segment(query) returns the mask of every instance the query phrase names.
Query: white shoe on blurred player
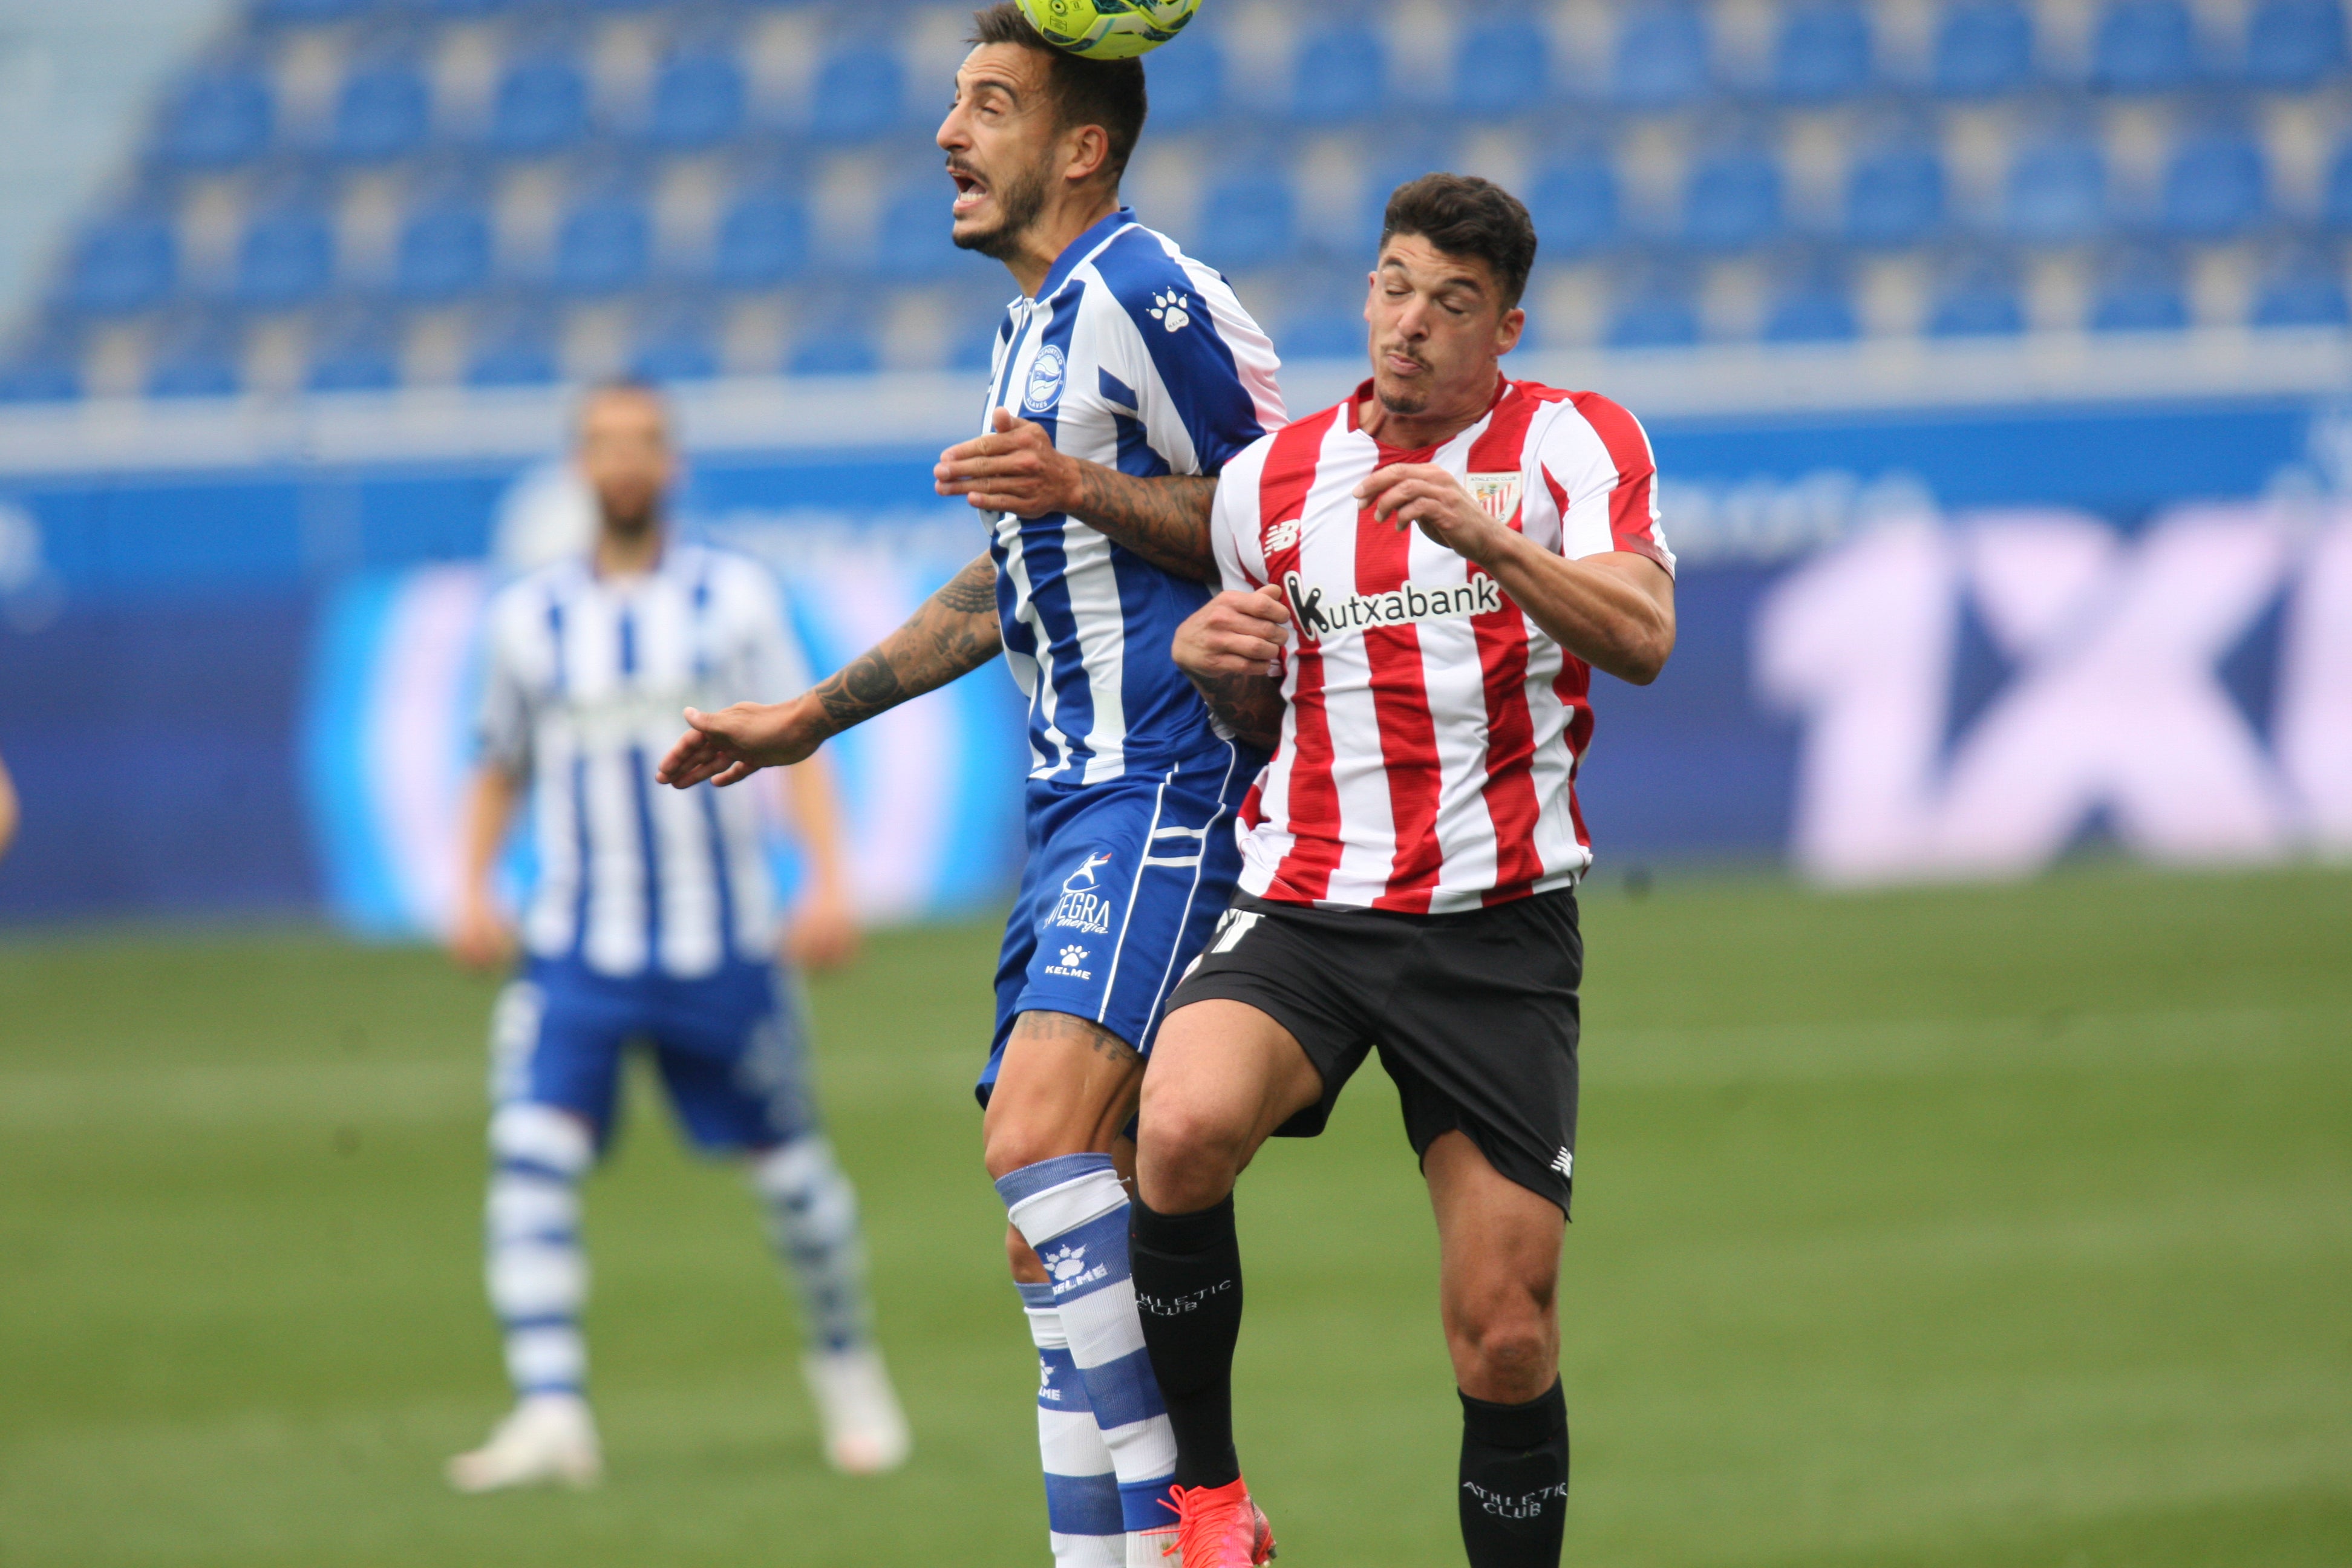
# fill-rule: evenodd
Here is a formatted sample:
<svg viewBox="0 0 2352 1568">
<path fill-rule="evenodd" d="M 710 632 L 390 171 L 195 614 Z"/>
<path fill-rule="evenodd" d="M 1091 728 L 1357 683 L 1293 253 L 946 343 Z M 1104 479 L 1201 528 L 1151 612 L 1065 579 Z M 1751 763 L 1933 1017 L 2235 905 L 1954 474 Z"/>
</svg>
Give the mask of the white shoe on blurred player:
<svg viewBox="0 0 2352 1568">
<path fill-rule="evenodd" d="M 597 1485 L 602 1474 L 601 1450 L 593 1420 L 585 1399 L 572 1394 L 544 1394 L 524 1397 L 479 1448 L 457 1456 L 447 1462 L 445 1472 L 450 1486 L 462 1492 L 476 1493 L 521 1486 L 560 1484 L 580 1489 Z"/>
<path fill-rule="evenodd" d="M 836 1470 L 852 1475 L 879 1474 L 904 1465 L 911 1450 L 911 1433 L 878 1350 L 868 1347 L 809 1355 L 803 1359 L 803 1373 L 819 1410 L 828 1460 Z"/>
</svg>

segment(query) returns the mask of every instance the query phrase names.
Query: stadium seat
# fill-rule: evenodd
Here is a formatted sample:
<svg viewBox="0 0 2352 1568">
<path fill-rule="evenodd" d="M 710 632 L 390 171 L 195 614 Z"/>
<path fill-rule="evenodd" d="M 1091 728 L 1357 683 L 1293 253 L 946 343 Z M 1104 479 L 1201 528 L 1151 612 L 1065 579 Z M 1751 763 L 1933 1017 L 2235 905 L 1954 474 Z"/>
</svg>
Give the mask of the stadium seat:
<svg viewBox="0 0 2352 1568">
<path fill-rule="evenodd" d="M 1215 266 L 1228 271 L 1265 265 L 1288 258 L 1297 247 L 1294 197 L 1288 179 L 1279 169 L 1243 166 L 1211 187 L 1202 201 L 1198 228 L 1202 235 L 1214 237 Z"/>
<path fill-rule="evenodd" d="M 2128 92 L 2163 91 L 2187 85 L 2197 76 L 2197 45 L 2193 20 L 2184 0 L 2114 0 L 2100 16 L 2093 38 L 2091 79 L 2095 86 L 2106 90 Z"/>
<path fill-rule="evenodd" d="M 293 201 L 262 208 L 249 219 L 239 247 L 236 294 L 248 304 L 279 306 L 307 301 L 323 292 L 331 282 L 334 266 L 334 236 L 329 215 L 314 203 Z"/>
<path fill-rule="evenodd" d="M 2173 233 L 2193 237 L 2219 237 L 2242 232 L 2262 219 L 2266 207 L 2265 172 L 2262 149 L 2248 136 L 2239 132 L 2217 130 L 2198 132 L 2184 139 L 2175 153 L 2165 179 L 2162 202 L 2162 224 Z"/>
<path fill-rule="evenodd" d="M 1347 359 L 1360 362 L 1367 353 L 1368 328 L 1360 311 L 1332 306 L 1301 311 L 1286 317 L 1276 341 L 1279 351 L 1286 360 Z"/>
<path fill-rule="evenodd" d="M 242 382 L 240 336 L 229 317 L 207 311 L 194 311 L 169 323 L 159 336 L 149 362 L 144 391 L 152 397 L 220 396 L 236 394 Z"/>
<path fill-rule="evenodd" d="M 1696 303 L 1684 279 L 1668 268 L 1658 268 L 1624 279 L 1612 300 L 1603 342 L 1612 348 L 1642 348 L 1683 346 L 1698 342 L 1699 323 Z"/>
<path fill-rule="evenodd" d="M 524 306 L 494 313 L 482 323 L 476 335 L 464 376 L 468 384 L 482 387 L 525 386 L 549 384 L 559 378 L 553 324 L 542 311 Z"/>
<path fill-rule="evenodd" d="M 647 140 L 664 147 L 693 149 L 712 146 L 735 135 L 742 123 L 745 103 L 745 82 L 740 66 L 731 50 L 708 44 L 675 51 L 664 59 L 654 79 L 645 132 Z"/>
<path fill-rule="evenodd" d="M 268 86 L 259 71 L 244 66 L 224 66 L 202 72 L 184 85 L 170 101 L 154 149 L 163 162 L 191 167 L 229 166 L 255 157 L 266 150 L 273 130 L 273 106 Z"/>
<path fill-rule="evenodd" d="M 1962 257 L 1948 266 L 1938 282 L 1932 300 L 1927 331 L 1933 337 L 1964 337 L 2010 335 L 2021 332 L 2026 322 L 2012 270 L 1997 257 Z"/>
<path fill-rule="evenodd" d="M 2352 305 L 2347 300 L 2341 260 L 2319 250 L 2299 247 L 2284 256 L 2266 272 L 2258 288 L 2251 321 L 2257 327 L 2352 327 Z"/>
<path fill-rule="evenodd" d="M 1671 108 L 1693 101 L 1706 93 L 1710 79 L 1708 39 L 1705 17 L 1696 5 L 1675 0 L 1666 4 L 1626 6 L 1616 41 L 1614 63 L 1615 97 L 1623 104 L 1640 108 Z"/>
<path fill-rule="evenodd" d="M 16 339 L 0 357 L 0 403 L 68 401 L 81 395 L 80 345 L 70 323 L 51 316 Z"/>
<path fill-rule="evenodd" d="M 879 367 L 877 349 L 861 317 L 841 310 L 833 310 L 796 340 L 788 358 L 787 370 L 793 375 L 827 375 L 871 374 Z"/>
<path fill-rule="evenodd" d="M 462 196 L 442 195 L 419 205 L 407 216 L 399 237 L 394 271 L 394 292 L 416 300 L 446 300 L 479 289 L 488 279 L 492 258 L 492 237 L 488 216 L 480 205 Z"/>
<path fill-rule="evenodd" d="M 1751 146 L 1735 145 L 1720 149 L 1701 159 L 1693 168 L 1685 192 L 1684 238 L 1694 247 L 1714 249 L 1741 249 L 1773 237 L 1780 230 L 1781 218 L 1781 174 L 1777 162 Z"/>
<path fill-rule="evenodd" d="M 64 299 L 74 308 L 97 314 L 141 310 L 163 300 L 173 289 L 176 268 L 176 244 L 172 226 L 150 214 L 128 213 L 100 221 L 84 232 L 75 247 Z"/>
<path fill-rule="evenodd" d="M 2101 148 L 2088 138 L 2063 134 L 2026 146 L 2013 161 L 2007 179 L 2006 211 L 2008 229 L 2021 238 L 2048 242 L 2067 242 L 2087 237 L 2100 230 L 2105 216 L 2105 162 Z"/>
<path fill-rule="evenodd" d="M 378 6 L 379 0 L 266 0 L 257 9 L 258 16 L 272 22 L 314 23 L 343 20 L 365 15 Z"/>
<path fill-rule="evenodd" d="M 1937 90 L 1952 96 L 1975 97 L 1997 95 L 2024 87 L 2033 76 L 2033 26 L 2028 12 L 2015 0 L 1959 0 L 1945 9 L 1935 45 L 1933 73 Z"/>
<path fill-rule="evenodd" d="M 630 374 L 645 380 L 656 383 L 705 379 L 717 375 L 719 366 L 715 331 L 708 310 L 695 300 L 681 298 L 656 300 L 639 314 L 630 362 Z"/>
<path fill-rule="evenodd" d="M 1550 97 L 1550 39 L 1534 17 L 1517 12 L 1473 20 L 1458 37 L 1455 54 L 1454 101 L 1458 113 L 1475 119 L 1503 118 L 1537 109 Z"/>
<path fill-rule="evenodd" d="M 1407 133 L 1394 138 L 1391 146 L 1365 171 L 1361 195 L 1360 219 L 1357 233 L 1315 233 L 1304 237 L 1313 249 L 1335 258 L 1350 277 L 1376 252 L 1389 199 L 1397 187 L 1428 174 L 1454 167 L 1457 162 L 1452 142 L 1440 137 L 1424 138 Z"/>
<path fill-rule="evenodd" d="M 720 218 L 713 258 L 713 276 L 719 284 L 738 288 L 761 288 L 797 278 L 807 269 L 811 229 L 805 205 L 794 192 L 772 186 L 757 186 L 739 192 Z"/>
<path fill-rule="evenodd" d="M 2254 10 L 2248 23 L 2242 70 L 2246 80 L 2260 86 L 2289 89 L 2308 87 L 2341 72 L 2347 62 L 2346 29 L 2341 0 L 2264 0 Z"/>
<path fill-rule="evenodd" d="M 996 295 L 970 297 L 950 313 L 950 341 L 947 369 L 984 373 L 992 369 L 997 329 L 1003 318 L 1003 300 Z"/>
<path fill-rule="evenodd" d="M 1580 254 L 1608 246 L 1617 238 L 1620 224 L 1619 186 L 1615 170 L 1604 149 L 1591 149 L 1543 169 L 1528 190 L 1528 203 L 1544 251 L 1552 257 Z"/>
<path fill-rule="evenodd" d="M 1885 146 L 1865 153 L 1852 165 L 1847 184 L 1846 233 L 1854 243 L 1870 246 L 1903 246 L 1916 243 L 1929 235 L 1943 222 L 1946 184 L 1942 161 L 1932 147 L 1914 143 Z"/>
<path fill-rule="evenodd" d="M 810 133 L 819 141 L 838 143 L 866 141 L 897 128 L 904 112 L 905 72 L 898 55 L 877 47 L 857 46 L 836 51 L 822 62 L 811 90 Z"/>
<path fill-rule="evenodd" d="M 1786 11 L 1774 51 L 1774 87 L 1780 97 L 1801 101 L 1827 100 L 1858 92 L 1869 86 L 1872 73 L 1872 46 L 1868 20 L 1859 5 L 1847 0 L 1832 0 L 1825 4 L 1803 4 Z"/>
<path fill-rule="evenodd" d="M 1215 36 L 1195 27 L 1186 33 L 1182 47 L 1156 50 L 1145 58 L 1150 121 L 1155 128 L 1165 130 L 1193 128 L 1212 121 L 1222 103 L 1223 91 L 1223 52 Z"/>
<path fill-rule="evenodd" d="M 1367 26 L 1352 23 L 1318 29 L 1301 41 L 1293 62 L 1292 113 L 1303 124 L 1331 124 L 1370 116 L 1381 108 L 1386 80 L 1386 53 L 1382 39 Z"/>
<path fill-rule="evenodd" d="M 605 295 L 641 285 L 648 272 L 651 249 L 651 222 L 643 199 L 633 191 L 608 188 L 589 191 L 575 200 L 558 224 L 551 276 L 556 287 L 577 295 Z"/>
<path fill-rule="evenodd" d="M 589 129 L 587 81 L 577 61 L 564 54 L 536 51 L 510 62 L 498 85 L 487 139 L 492 149 L 513 155 L 557 151 L 580 140 Z"/>
<path fill-rule="evenodd" d="M 364 310 L 334 314 L 316 323 L 310 340 L 306 384 L 310 390 L 325 392 L 388 389 L 399 384 L 400 325 L 397 317 Z"/>
<path fill-rule="evenodd" d="M 1794 268 L 1782 276 L 1770 299 L 1761 335 L 1766 342 L 1785 342 L 1850 341 L 1857 335 L 1857 322 L 1846 277 L 1833 256 L 1821 256 Z"/>
<path fill-rule="evenodd" d="M 404 156 L 424 144 L 430 128 L 431 90 L 420 68 L 412 59 L 394 58 L 365 63 L 346 76 L 338 100 L 331 144 L 335 155 L 352 162 L 370 163 Z"/>
<path fill-rule="evenodd" d="M 2179 330 L 2187 324 L 2188 310 L 2179 267 L 2171 258 L 2157 251 L 2133 248 L 2111 257 L 2095 287 L 2089 324 L 2098 331 Z"/>
<path fill-rule="evenodd" d="M 874 265 L 878 275 L 898 281 L 923 281 L 954 274 L 964 258 L 950 238 L 951 186 L 934 171 L 904 183 L 885 203 L 877 229 Z"/>
</svg>

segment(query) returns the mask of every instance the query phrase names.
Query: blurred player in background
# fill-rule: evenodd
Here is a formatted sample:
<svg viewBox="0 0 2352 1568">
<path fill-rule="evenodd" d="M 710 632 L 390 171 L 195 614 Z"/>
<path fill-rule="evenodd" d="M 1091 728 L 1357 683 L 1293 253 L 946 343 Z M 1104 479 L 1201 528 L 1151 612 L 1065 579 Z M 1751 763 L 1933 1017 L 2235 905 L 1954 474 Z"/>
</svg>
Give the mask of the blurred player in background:
<svg viewBox="0 0 2352 1568">
<path fill-rule="evenodd" d="M 954 184 L 953 240 L 1003 262 L 1022 289 L 999 329 L 984 434 L 942 454 L 937 486 L 987 514 L 990 546 L 892 636 L 812 691 L 775 705 L 698 712 L 661 776 L 685 787 L 807 757 L 827 738 L 1003 655 L 1030 701 L 1027 859 L 997 973 L 997 1026 L 982 1082 L 986 1166 L 1009 1210 L 1008 1250 L 1043 1366 L 1038 1423 L 1053 1548 L 1062 1568 L 1160 1567 L 1171 1539 L 1173 1440 L 1150 1370 L 1127 1267 L 1128 1196 L 1114 1163 L 1166 994 L 1228 898 L 1239 868 L 1232 819 L 1263 755 L 1223 734 L 1167 651 L 1176 626 L 1206 600 L 1216 572 L 1207 531 L 1215 474 L 1233 455 L 1282 419 L 1272 347 L 1222 279 L 1120 205 L 1119 180 L 1147 113 L 1141 66 L 1085 60 L 1052 49 L 1009 3 L 981 12 L 939 141 Z"/>
<path fill-rule="evenodd" d="M 810 1344 L 804 1365 L 835 1468 L 863 1473 L 894 1468 L 908 1453 L 908 1429 L 873 1340 L 856 1198 L 819 1125 L 792 965 L 844 963 L 856 946 L 832 790 L 823 768 L 799 767 L 782 777 L 811 870 L 811 891 L 782 934 L 754 798 L 657 789 L 652 770 L 681 701 L 720 701 L 805 680 L 772 581 L 754 562 L 668 539 L 661 509 L 676 467 L 662 405 L 649 388 L 614 384 L 591 395 L 581 414 L 576 460 L 597 500 L 600 527 L 592 551 L 537 570 L 499 592 L 488 610 L 479 768 L 472 788 L 454 952 L 473 966 L 504 963 L 516 949 L 492 886 L 520 796 L 529 791 L 540 871 L 520 928 L 522 968 L 496 1007 L 487 1278 L 519 1404 L 484 1447 L 451 1460 L 447 1477 L 461 1491 L 598 1478 L 601 1452 L 584 1392 L 585 1261 L 579 1237 L 579 1185 L 611 1135 L 625 1049 L 647 1045 L 682 1122 L 699 1147 L 744 1158 L 777 1251 L 800 1286 Z"/>
<path fill-rule="evenodd" d="M 1347 400 L 1254 445 L 1226 468 L 1212 526 L 1226 590 L 1180 629 L 1173 653 L 1230 729 L 1276 747 L 1244 812 L 1243 889 L 1215 939 L 1178 987 L 1142 1094 L 1132 1266 L 1148 1339 L 1179 1443 L 1182 1568 L 1248 1568 L 1259 1523 L 1234 1448 L 1231 1378 L 1244 1298 L 1232 1191 L 1267 1136 L 1318 1134 L 1346 1080 L 1374 1048 L 1395 1083 L 1439 1225 L 1442 1317 L 1464 1411 L 1456 1500 L 1471 1568 L 1557 1568 L 1570 1476 L 1568 1425 L 1558 1370 L 1557 1277 L 1574 1164 L 1581 953 L 1574 888 L 1591 859 L 1572 784 L 1591 736 L 1591 668 L 1648 684 L 1675 646 L 1674 563 L 1657 523 L 1654 460 L 1641 426 L 1608 398 L 1505 378 L 1496 362 L 1517 342 L 1537 235 L 1524 205 L 1488 181 L 1433 173 L 1392 194 L 1366 306 L 1373 375 Z"/>
<path fill-rule="evenodd" d="M 13 780 L 6 768 L 4 761 L 0 761 L 0 856 L 4 858 L 14 838 L 19 823 L 19 804 Z"/>
</svg>

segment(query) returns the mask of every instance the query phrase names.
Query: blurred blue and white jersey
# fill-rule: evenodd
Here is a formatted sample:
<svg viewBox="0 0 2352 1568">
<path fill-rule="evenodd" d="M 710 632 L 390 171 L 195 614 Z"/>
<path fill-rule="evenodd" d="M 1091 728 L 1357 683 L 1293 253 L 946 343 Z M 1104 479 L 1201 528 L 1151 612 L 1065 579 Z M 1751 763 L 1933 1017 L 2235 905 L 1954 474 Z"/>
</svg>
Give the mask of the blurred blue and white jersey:
<svg viewBox="0 0 2352 1568">
<path fill-rule="evenodd" d="M 656 784 L 653 769 L 683 730 L 682 707 L 713 710 L 741 700 L 778 700 L 806 687 L 806 665 L 787 630 L 778 588 L 764 568 L 740 556 L 670 542 L 656 570 L 635 578 L 599 579 L 585 557 L 564 560 L 520 578 L 493 597 L 488 617 L 479 731 L 483 759 L 529 779 L 539 873 L 522 923 L 522 944 L 536 958 L 575 959 L 604 976 L 708 976 L 728 963 L 772 961 L 777 909 L 754 789 L 675 791 Z"/>
<path fill-rule="evenodd" d="M 1015 299 L 997 333 L 985 429 L 996 407 L 1044 426 L 1060 452 L 1139 476 L 1214 474 L 1244 446 L 1285 422 L 1272 345 L 1222 278 L 1121 208 L 1071 242 L 1033 299 Z M 1030 519 L 1000 513 L 992 541 L 1006 658 L 1029 701 L 1034 779 L 1079 784 L 1160 770 L 1222 747 L 1200 697 L 1169 656 L 1176 626 L 1212 595 L 1211 585 L 1170 574 L 1063 513 Z"/>
</svg>

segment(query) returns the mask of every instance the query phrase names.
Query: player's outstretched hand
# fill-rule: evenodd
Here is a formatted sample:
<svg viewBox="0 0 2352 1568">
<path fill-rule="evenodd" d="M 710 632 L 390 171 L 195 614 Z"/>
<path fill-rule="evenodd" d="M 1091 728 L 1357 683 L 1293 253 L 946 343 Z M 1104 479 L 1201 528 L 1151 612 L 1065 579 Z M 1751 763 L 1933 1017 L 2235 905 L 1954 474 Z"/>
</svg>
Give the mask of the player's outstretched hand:
<svg viewBox="0 0 2352 1568">
<path fill-rule="evenodd" d="M 788 963 L 809 972 L 822 972 L 844 967 L 856 958 L 863 937 L 856 913 L 843 900 L 820 896 L 810 899 L 794 913 L 782 938 L 782 953 Z"/>
<path fill-rule="evenodd" d="M 825 734 L 810 715 L 813 705 L 804 698 L 779 704 L 736 703 L 714 714 L 689 708 L 683 710 L 690 727 L 655 770 L 657 782 L 683 789 L 710 779 L 721 787 L 732 784 L 765 767 L 797 763 L 814 752 Z"/>
<path fill-rule="evenodd" d="M 449 934 L 448 944 L 453 958 L 464 968 L 480 971 L 502 969 L 513 960 L 517 947 L 513 932 L 486 895 L 473 894 L 461 898 Z"/>
<path fill-rule="evenodd" d="M 1281 657 L 1292 626 L 1280 584 L 1269 583 L 1252 592 L 1230 591 L 1220 594 L 1180 625 L 1171 647 L 1173 661 L 1189 674 L 1202 677 L 1255 675 L 1279 678 Z"/>
<path fill-rule="evenodd" d="M 999 408 L 992 415 L 993 432 L 946 448 L 935 468 L 935 490 L 942 496 L 964 496 L 975 509 L 1028 518 L 1073 510 L 1080 500 L 1080 468 L 1076 461 L 1057 450 L 1043 426 Z"/>
<path fill-rule="evenodd" d="M 1443 468 L 1429 464 L 1395 464 L 1377 469 L 1355 489 L 1355 497 L 1371 509 L 1376 519 L 1391 521 L 1399 532 L 1409 524 L 1418 524 L 1430 538 L 1474 562 L 1487 563 L 1501 536 L 1510 531 L 1486 511 L 1454 476 Z"/>
</svg>

